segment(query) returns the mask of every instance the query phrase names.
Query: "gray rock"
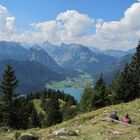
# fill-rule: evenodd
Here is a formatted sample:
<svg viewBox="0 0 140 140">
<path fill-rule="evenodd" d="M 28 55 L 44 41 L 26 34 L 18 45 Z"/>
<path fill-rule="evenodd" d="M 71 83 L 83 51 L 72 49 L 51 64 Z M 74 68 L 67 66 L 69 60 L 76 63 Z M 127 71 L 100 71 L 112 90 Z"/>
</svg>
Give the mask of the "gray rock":
<svg viewBox="0 0 140 140">
<path fill-rule="evenodd" d="M 97 124 L 98 122 L 93 119 L 91 120 L 91 124 Z"/>
<path fill-rule="evenodd" d="M 34 136 L 31 134 L 21 134 L 20 139 L 23 140 L 38 140 L 38 137 Z"/>
<path fill-rule="evenodd" d="M 67 130 L 66 128 L 62 128 L 60 129 L 55 131 L 48 135 L 51 136 L 77 136 L 77 133 L 76 132 L 71 130 Z"/>
<path fill-rule="evenodd" d="M 78 135 L 80 132 L 80 130 L 75 130 L 75 131 Z"/>
<path fill-rule="evenodd" d="M 114 131 L 111 133 L 119 135 L 121 133 L 118 131 Z"/>
<path fill-rule="evenodd" d="M 140 138 L 136 137 L 132 140 L 140 140 Z"/>
</svg>

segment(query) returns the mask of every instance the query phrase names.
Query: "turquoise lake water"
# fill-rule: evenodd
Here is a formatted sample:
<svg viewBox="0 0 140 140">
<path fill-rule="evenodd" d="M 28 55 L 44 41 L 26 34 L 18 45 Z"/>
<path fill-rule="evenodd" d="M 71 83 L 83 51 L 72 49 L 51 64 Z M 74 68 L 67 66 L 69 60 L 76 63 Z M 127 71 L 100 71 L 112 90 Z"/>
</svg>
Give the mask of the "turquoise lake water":
<svg viewBox="0 0 140 140">
<path fill-rule="evenodd" d="M 82 92 L 83 94 L 84 88 L 78 88 L 68 87 L 66 88 L 59 88 L 60 91 L 64 91 L 64 92 L 73 96 L 74 96 L 74 97 L 79 103 L 81 96 Z"/>
</svg>

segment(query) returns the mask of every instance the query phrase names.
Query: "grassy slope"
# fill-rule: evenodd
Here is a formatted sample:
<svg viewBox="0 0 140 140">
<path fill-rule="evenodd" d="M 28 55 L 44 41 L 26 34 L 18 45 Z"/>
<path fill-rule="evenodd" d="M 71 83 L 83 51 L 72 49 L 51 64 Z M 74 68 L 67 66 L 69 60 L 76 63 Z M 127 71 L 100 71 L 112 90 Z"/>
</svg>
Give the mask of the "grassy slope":
<svg viewBox="0 0 140 140">
<path fill-rule="evenodd" d="M 70 130 L 77 130 L 79 131 L 79 135 L 74 137 L 66 136 L 68 137 L 56 137 L 50 140 L 66 140 L 64 139 L 71 140 L 132 140 L 137 137 L 138 138 L 140 139 L 140 130 L 139 130 L 136 128 L 129 126 L 124 126 L 120 125 L 110 122 L 102 121 L 105 117 L 111 113 L 113 112 L 111 111 L 117 110 L 118 112 L 119 117 L 122 118 L 126 112 L 130 114 L 130 116 L 132 119 L 134 124 L 139 125 L 140 125 L 140 99 L 135 100 L 135 101 L 123 104 L 109 106 L 98 110 L 83 114 L 79 115 L 73 119 L 62 123 L 55 126 L 50 127 L 46 129 L 39 129 L 39 128 L 23 131 L 25 134 L 25 132 L 32 133 L 41 137 L 42 140 L 44 140 L 42 138 L 49 140 L 49 138 L 47 138 L 47 135 L 53 131 L 62 128 L 66 128 Z M 6 140 L 3 138 L 11 136 L 9 137 L 11 137 L 15 134 L 15 130 L 14 132 L 10 132 L 9 134 L 0 132 L 0 136 L 1 134 L 0 140 Z M 21 131 L 20 131 L 21 133 L 23 132 Z M 115 133 L 117 134 L 112 134 Z"/>
</svg>

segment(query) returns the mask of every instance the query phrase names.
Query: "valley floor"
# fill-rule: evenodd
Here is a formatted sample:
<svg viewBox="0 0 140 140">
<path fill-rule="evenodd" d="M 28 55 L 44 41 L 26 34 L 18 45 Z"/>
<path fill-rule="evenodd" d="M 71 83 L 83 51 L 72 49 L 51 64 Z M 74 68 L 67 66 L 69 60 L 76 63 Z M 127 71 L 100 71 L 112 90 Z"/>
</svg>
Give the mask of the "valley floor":
<svg viewBox="0 0 140 140">
<path fill-rule="evenodd" d="M 53 82 L 49 84 L 47 84 L 48 89 L 49 88 L 51 88 L 54 89 L 52 88 L 56 89 L 70 87 L 78 88 L 81 87 L 85 87 L 87 84 L 92 83 L 94 82 L 92 81 L 94 81 L 92 76 L 90 74 L 86 73 L 72 77 L 67 77 L 67 79 L 59 82 Z"/>
<path fill-rule="evenodd" d="M 17 132 L 22 133 L 30 133 L 34 135 L 39 136 L 39 140 L 140 140 L 140 129 L 137 128 L 132 126 L 126 126 L 117 124 L 113 122 L 104 121 L 104 118 L 110 114 L 115 110 L 117 111 L 120 118 L 121 118 L 126 114 L 124 113 L 129 113 L 134 125 L 139 126 L 140 124 L 140 98 L 136 100 L 128 103 L 125 103 L 117 105 L 113 105 L 87 113 L 82 114 L 75 117 L 75 118 L 57 125 L 44 129 L 37 128 L 35 129 L 31 129 L 24 131 L 12 131 L 8 133 L 9 132 L 0 132 L 0 140 L 14 140 L 14 137 Z M 60 136 L 48 137 L 48 134 L 52 133 L 53 131 L 61 129 L 61 128 L 65 128 L 68 130 L 76 131 L 78 134 L 78 136 Z"/>
</svg>

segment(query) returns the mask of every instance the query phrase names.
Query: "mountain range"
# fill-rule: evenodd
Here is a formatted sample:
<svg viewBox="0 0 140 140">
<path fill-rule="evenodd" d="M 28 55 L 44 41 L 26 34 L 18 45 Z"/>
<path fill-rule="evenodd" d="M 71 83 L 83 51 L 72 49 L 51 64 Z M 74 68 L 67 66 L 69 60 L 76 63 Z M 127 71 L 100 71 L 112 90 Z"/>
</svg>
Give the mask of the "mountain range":
<svg viewBox="0 0 140 140">
<path fill-rule="evenodd" d="M 70 68 L 83 71 L 91 74 L 96 80 L 101 72 L 104 74 L 106 82 L 108 83 L 114 78 L 116 71 L 121 70 L 125 62 L 130 61 L 130 60 L 132 56 L 135 52 L 136 50 L 135 48 L 128 51 L 116 50 L 110 50 L 102 51 L 98 49 L 89 47 L 89 48 L 85 46 L 77 44 L 65 44 L 63 43 L 59 46 L 52 45 L 48 42 L 44 42 L 41 46 L 57 63 L 65 68 Z"/>
<path fill-rule="evenodd" d="M 135 48 L 129 51 L 111 50 L 102 51 L 98 49 L 94 48 L 92 49 L 82 45 L 78 44 L 64 44 L 64 43 L 59 46 L 52 45 L 47 41 L 41 44 L 37 44 L 30 47 L 23 47 L 20 43 L 12 42 L 0 41 L 0 78 L 2 78 L 2 74 L 7 64 L 13 65 L 20 83 L 20 87 L 17 91 L 26 93 L 35 91 L 40 89 L 48 82 L 64 80 L 66 77 L 70 77 L 82 72 L 90 73 L 96 80 L 101 72 L 104 74 L 106 81 L 110 81 L 113 77 L 116 71 L 121 69 L 125 62 L 130 60 L 135 51 Z"/>
<path fill-rule="evenodd" d="M 61 44 L 61 46 L 57 47 L 53 53 L 51 54 L 50 54 L 55 61 L 59 64 L 66 68 L 70 68 L 82 70 L 87 72 L 95 76 L 96 75 L 100 73 L 106 69 L 108 65 L 110 65 L 116 62 L 118 60 L 115 57 L 109 56 L 102 54 L 97 54 L 93 52 L 88 48 L 82 45 L 72 44 L 66 45 L 68 44 Z"/>
<path fill-rule="evenodd" d="M 127 50 L 129 51 L 117 50 L 107 50 L 103 51 L 103 54 L 110 56 L 112 56 L 119 59 L 120 58 L 128 54 L 134 54 L 136 50 L 134 47 L 133 49 Z"/>
<path fill-rule="evenodd" d="M 2 77 L 2 73 L 3 73 L 5 69 L 7 64 L 8 64 L 12 65 L 16 73 L 17 79 L 19 79 L 19 87 L 17 88 L 17 92 L 24 94 L 28 93 L 29 92 L 33 92 L 42 89 L 44 86 L 45 88 L 45 83 L 53 81 L 57 81 L 65 79 L 65 77 L 60 74 L 53 71 L 47 67 L 38 62 L 30 60 L 20 61 L 10 59 L 0 60 L 0 80 Z"/>
</svg>

